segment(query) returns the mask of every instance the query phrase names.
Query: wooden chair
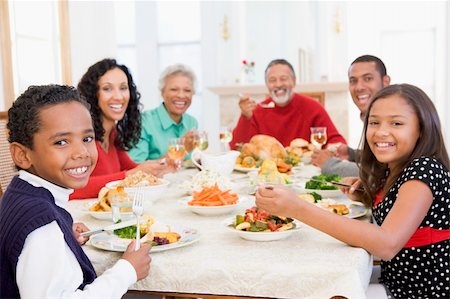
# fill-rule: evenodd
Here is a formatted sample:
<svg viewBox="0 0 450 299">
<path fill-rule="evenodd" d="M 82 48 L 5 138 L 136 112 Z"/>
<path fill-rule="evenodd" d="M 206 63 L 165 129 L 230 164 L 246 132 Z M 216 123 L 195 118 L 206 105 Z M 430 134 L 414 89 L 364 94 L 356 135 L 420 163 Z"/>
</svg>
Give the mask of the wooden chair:
<svg viewBox="0 0 450 299">
<path fill-rule="evenodd" d="M 0 112 L 0 195 L 2 189 L 4 192 L 15 174 L 16 175 L 18 173 L 17 169 L 11 157 L 9 149 L 8 135 L 7 131 L 6 126 L 8 119 L 7 112 Z"/>
<path fill-rule="evenodd" d="M 319 102 L 325 107 L 325 92 L 301 92 L 300 90 L 300 94 L 310 97 L 317 100 Z"/>
</svg>

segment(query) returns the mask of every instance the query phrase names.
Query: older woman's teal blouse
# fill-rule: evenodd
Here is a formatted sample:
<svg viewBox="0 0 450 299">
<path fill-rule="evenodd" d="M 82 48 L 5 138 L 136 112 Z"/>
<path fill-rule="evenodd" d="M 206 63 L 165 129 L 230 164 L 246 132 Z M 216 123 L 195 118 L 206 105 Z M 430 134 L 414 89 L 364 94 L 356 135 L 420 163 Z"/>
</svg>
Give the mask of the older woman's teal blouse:
<svg viewBox="0 0 450 299">
<path fill-rule="evenodd" d="M 146 160 L 154 160 L 159 158 L 167 153 L 169 139 L 174 138 L 178 138 L 184 136 L 189 130 L 198 128 L 198 123 L 196 119 L 187 113 L 184 113 L 179 124 L 175 123 L 170 117 L 165 107 L 164 102 L 158 107 L 152 110 L 144 111 L 141 115 L 142 123 L 142 127 L 140 139 L 137 145 L 128 152 L 130 157 L 136 162 L 140 163 Z"/>
</svg>

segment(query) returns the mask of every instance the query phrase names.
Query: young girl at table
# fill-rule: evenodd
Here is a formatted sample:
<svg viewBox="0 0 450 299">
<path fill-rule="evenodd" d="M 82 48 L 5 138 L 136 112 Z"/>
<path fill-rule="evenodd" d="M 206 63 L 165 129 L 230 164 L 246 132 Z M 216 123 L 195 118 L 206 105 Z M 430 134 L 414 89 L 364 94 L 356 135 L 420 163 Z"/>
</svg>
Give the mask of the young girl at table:
<svg viewBox="0 0 450 299">
<path fill-rule="evenodd" d="M 350 245 L 360 247 L 381 258 L 381 282 L 387 289 L 388 297 L 403 298 L 450 298 L 449 285 L 449 240 L 450 162 L 441 131 L 440 123 L 436 109 L 426 94 L 417 87 L 406 84 L 388 86 L 374 96 L 365 120 L 362 150 L 360 177 L 347 192 L 352 199 L 359 199 L 372 208 L 376 225 L 336 215 L 301 200 L 289 189 L 276 186 L 273 190 L 259 188 L 256 202 L 259 207 L 277 215 L 293 217 Z M 365 190 L 364 194 L 352 191 L 362 183 Z"/>
<path fill-rule="evenodd" d="M 97 153 L 94 141 L 94 131 L 89 110 L 89 105 L 73 87 L 54 85 L 30 87 L 14 102 L 8 113 L 8 124 L 10 149 L 13 160 L 20 170 L 19 175 L 13 178 L 0 203 L 0 298 L 77 298 L 119 298 L 126 292 L 129 286 L 148 275 L 151 261 L 148 245 L 143 245 L 138 251 L 134 251 L 134 240 L 114 266 L 97 278 L 93 266 L 81 247 L 88 240 L 79 233 L 88 230 L 83 224 L 74 224 L 71 216 L 64 208 L 73 189 L 81 188 L 86 184 L 97 159 Z"/>
<path fill-rule="evenodd" d="M 141 131 L 140 100 L 140 95 L 132 78 L 131 74 L 126 66 L 118 64 L 115 59 L 103 59 L 88 68 L 78 84 L 78 89 L 90 104 L 95 133 L 95 142 L 98 152 L 98 161 L 86 187 L 75 191 L 69 198 L 74 199 L 96 198 L 100 190 L 108 182 L 122 179 L 140 170 L 158 176 L 174 170 L 174 165 L 162 162 L 163 160 L 150 160 L 139 164 L 132 161 L 126 151 L 135 145 L 139 140 Z"/>
</svg>

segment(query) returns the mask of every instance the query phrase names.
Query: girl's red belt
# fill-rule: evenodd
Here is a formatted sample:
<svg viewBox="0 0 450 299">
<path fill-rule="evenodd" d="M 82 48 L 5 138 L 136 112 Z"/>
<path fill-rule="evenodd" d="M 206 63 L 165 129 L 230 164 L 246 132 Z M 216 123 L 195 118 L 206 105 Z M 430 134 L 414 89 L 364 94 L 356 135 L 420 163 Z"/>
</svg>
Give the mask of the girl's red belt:
<svg viewBox="0 0 450 299">
<path fill-rule="evenodd" d="M 436 229 L 429 227 L 424 227 L 416 230 L 416 231 L 404 246 L 403 248 L 407 248 L 424 246 L 441 242 L 442 241 L 450 239 L 450 229 Z M 375 196 L 374 207 L 382 200 L 384 196 L 380 190 Z"/>
<path fill-rule="evenodd" d="M 429 227 L 425 227 L 423 228 L 419 228 L 415 232 L 404 246 L 404 248 L 418 247 L 437 243 L 446 240 L 450 239 L 450 230 L 448 229 L 442 230 Z"/>
</svg>

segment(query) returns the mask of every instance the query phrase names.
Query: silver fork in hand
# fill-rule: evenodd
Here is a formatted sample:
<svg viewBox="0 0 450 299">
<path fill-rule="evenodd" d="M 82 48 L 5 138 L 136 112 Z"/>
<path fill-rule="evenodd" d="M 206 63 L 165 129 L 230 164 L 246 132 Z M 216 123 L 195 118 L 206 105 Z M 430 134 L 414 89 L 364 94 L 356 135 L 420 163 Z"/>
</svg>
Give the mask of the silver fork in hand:
<svg viewBox="0 0 450 299">
<path fill-rule="evenodd" d="M 142 216 L 143 212 L 143 194 L 141 188 L 138 188 L 138 190 L 134 198 L 132 208 L 133 214 L 135 215 L 137 219 L 136 228 L 136 236 L 135 251 L 139 250 L 140 246 L 140 217 Z"/>
</svg>

